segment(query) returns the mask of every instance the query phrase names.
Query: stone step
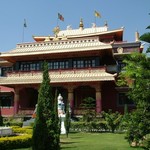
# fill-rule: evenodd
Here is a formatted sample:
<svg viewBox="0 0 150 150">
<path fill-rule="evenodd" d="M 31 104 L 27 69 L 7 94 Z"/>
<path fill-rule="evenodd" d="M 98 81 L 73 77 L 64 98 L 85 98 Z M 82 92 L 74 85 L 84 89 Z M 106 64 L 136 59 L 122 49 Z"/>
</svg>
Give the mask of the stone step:
<svg viewBox="0 0 150 150">
<path fill-rule="evenodd" d="M 30 119 L 23 122 L 23 127 L 26 126 L 30 126 L 32 122 L 33 124 L 35 119 L 33 118 Z"/>
</svg>

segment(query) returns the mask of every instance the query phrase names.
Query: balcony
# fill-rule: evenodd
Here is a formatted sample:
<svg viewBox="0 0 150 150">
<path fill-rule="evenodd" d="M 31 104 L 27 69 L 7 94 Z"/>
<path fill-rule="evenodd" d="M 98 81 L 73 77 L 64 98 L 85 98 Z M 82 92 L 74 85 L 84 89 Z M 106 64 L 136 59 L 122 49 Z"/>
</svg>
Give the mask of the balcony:
<svg viewBox="0 0 150 150">
<path fill-rule="evenodd" d="M 81 69 L 59 70 L 55 70 L 49 71 L 49 75 L 51 80 L 51 83 L 55 83 L 76 82 L 82 82 L 99 81 L 113 81 L 114 79 L 114 75 L 106 72 L 106 68 L 104 67 L 100 67 L 98 68 L 87 68 Z M 7 77 L 1 77 L 0 79 L 0 83 L 1 85 L 26 84 L 37 84 L 42 82 L 42 72 L 40 71 L 25 71 L 27 72 L 21 71 L 14 71 L 16 72 L 11 72 L 7 73 Z"/>
<path fill-rule="evenodd" d="M 112 73 L 117 73 L 118 71 L 118 66 L 116 65 L 107 65 L 106 68 L 107 72 Z"/>
</svg>

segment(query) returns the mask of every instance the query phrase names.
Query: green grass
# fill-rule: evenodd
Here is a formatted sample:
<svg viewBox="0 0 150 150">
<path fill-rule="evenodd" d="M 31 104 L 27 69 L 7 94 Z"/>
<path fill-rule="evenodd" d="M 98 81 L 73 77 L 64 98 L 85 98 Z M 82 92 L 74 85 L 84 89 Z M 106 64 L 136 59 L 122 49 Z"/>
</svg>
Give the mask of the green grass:
<svg viewBox="0 0 150 150">
<path fill-rule="evenodd" d="M 61 135 L 61 150 L 142 150 L 142 148 L 131 148 L 128 143 L 124 138 L 125 135 L 124 134 L 120 134 L 104 133 L 70 133 L 68 139 L 65 135 Z M 24 149 L 16 149 L 19 150 L 32 150 L 28 148 Z"/>
<path fill-rule="evenodd" d="M 73 134 L 70 134 L 68 139 L 65 135 L 61 136 L 61 148 L 64 150 L 134 150 L 138 149 L 139 150 L 143 150 L 140 148 L 131 148 L 128 143 L 124 138 L 125 136 L 124 134 L 120 134 L 104 133 L 77 133 Z"/>
</svg>

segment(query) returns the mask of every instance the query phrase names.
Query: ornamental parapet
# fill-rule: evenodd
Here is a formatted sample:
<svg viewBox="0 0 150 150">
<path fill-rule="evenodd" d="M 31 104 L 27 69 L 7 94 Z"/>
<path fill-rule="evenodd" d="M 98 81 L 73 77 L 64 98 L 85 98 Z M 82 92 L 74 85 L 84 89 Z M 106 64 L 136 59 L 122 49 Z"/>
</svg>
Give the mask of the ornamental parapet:
<svg viewBox="0 0 150 150">
<path fill-rule="evenodd" d="M 65 70 L 61 70 L 49 71 L 49 75 L 51 80 L 51 83 L 57 83 L 74 82 L 80 82 L 97 81 L 113 81 L 114 79 L 114 75 L 106 72 L 106 68 L 105 67 L 101 67 L 99 68 L 95 68 L 79 69 Z M 0 80 L 0 85 L 5 85 L 22 84 L 37 84 L 42 82 L 42 71 L 30 71 L 22 72 L 24 71 L 20 71 L 18 72 L 11 72 L 7 73 L 7 77 L 1 77 Z"/>
</svg>

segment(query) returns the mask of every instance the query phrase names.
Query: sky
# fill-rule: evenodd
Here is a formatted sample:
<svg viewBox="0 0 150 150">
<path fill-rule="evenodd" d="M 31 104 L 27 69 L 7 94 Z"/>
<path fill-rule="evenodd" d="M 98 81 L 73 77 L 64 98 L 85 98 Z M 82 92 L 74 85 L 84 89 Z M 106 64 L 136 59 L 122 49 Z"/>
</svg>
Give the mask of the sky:
<svg viewBox="0 0 150 150">
<path fill-rule="evenodd" d="M 124 33 L 123 40 L 126 41 L 131 42 L 135 40 L 135 32 L 138 31 L 140 35 L 150 31 L 146 28 L 150 23 L 150 0 L 0 0 L 0 52 L 8 51 L 15 48 L 17 43 L 28 42 L 34 42 L 32 35 L 41 36 L 53 35 L 53 30 L 58 24 L 61 30 L 65 30 L 69 24 L 73 29 L 77 29 L 79 26 L 79 22 L 82 17 L 84 24 L 84 28 L 90 28 L 95 21 L 94 10 L 98 11 L 101 15 L 101 18 L 96 18 L 96 26 L 103 26 L 106 20 L 108 24 L 109 30 L 118 29 L 124 26 Z M 57 20 L 59 12 L 64 17 L 64 21 Z M 26 21 L 27 28 L 24 27 L 24 18 Z"/>
</svg>

